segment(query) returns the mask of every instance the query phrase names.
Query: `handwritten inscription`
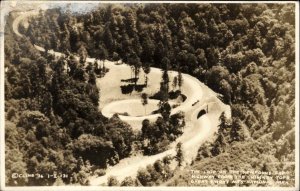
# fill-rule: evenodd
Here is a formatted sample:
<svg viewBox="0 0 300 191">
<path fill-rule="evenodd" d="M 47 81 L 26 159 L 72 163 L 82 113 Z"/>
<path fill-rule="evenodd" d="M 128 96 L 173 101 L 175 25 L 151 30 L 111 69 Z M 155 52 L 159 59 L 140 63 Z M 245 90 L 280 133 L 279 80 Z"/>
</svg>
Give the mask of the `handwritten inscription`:
<svg viewBox="0 0 300 191">
<path fill-rule="evenodd" d="M 36 174 L 32 173 L 25 174 L 17 173 L 12 173 L 11 177 L 14 179 L 25 178 L 34 178 L 38 179 L 49 178 L 47 179 L 51 178 L 55 179 L 60 178 L 64 179 L 69 177 L 68 174 L 51 174 L 45 173 L 47 174 L 34 173 Z"/>
<path fill-rule="evenodd" d="M 273 171 L 275 172 L 267 171 L 260 171 L 252 170 L 248 171 L 242 170 L 241 171 L 235 170 L 222 170 L 218 171 L 214 170 L 203 171 L 197 170 L 191 170 L 190 173 L 191 173 L 190 182 L 193 185 L 202 185 L 211 186 L 209 185 L 218 186 L 241 185 L 258 185 L 258 184 L 263 186 L 272 185 L 288 186 L 294 184 L 294 176 L 291 172 L 285 171 Z"/>
</svg>

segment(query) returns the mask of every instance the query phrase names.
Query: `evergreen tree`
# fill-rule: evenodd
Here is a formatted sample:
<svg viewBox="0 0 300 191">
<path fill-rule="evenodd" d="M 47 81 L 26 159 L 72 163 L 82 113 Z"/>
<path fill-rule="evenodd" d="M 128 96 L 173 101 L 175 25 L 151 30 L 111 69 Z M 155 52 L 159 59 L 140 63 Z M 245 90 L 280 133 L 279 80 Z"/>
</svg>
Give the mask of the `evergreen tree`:
<svg viewBox="0 0 300 191">
<path fill-rule="evenodd" d="M 181 90 L 182 85 L 183 83 L 183 79 L 181 71 L 179 69 L 178 74 L 178 79 L 177 77 L 178 81 L 179 90 Z"/>
<path fill-rule="evenodd" d="M 178 79 L 176 75 L 173 79 L 173 81 L 172 85 L 174 90 L 176 89 L 178 83 Z"/>
<path fill-rule="evenodd" d="M 184 161 L 184 157 L 182 148 L 182 144 L 180 141 L 176 146 L 176 153 L 177 151 L 175 158 L 178 162 L 178 166 L 182 166 Z"/>
<path fill-rule="evenodd" d="M 142 93 L 141 97 L 142 99 L 142 105 L 144 106 L 145 110 L 145 116 L 146 114 L 146 106 L 148 103 L 148 95 L 146 93 Z"/>
</svg>

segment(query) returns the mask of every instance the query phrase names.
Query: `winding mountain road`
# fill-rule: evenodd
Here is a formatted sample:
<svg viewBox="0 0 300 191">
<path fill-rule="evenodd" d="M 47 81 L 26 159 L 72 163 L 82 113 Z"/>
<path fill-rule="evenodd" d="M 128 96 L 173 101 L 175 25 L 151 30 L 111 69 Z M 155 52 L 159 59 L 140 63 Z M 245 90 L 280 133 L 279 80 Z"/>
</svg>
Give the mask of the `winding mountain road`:
<svg viewBox="0 0 300 191">
<path fill-rule="evenodd" d="M 231 111 L 229 106 L 224 104 L 217 98 L 217 94 L 197 79 L 187 74 L 183 74 L 183 79 L 184 83 L 182 89 L 182 93 L 187 96 L 187 99 L 179 106 L 172 110 L 172 114 L 181 111 L 185 112 L 186 127 L 184 129 L 184 133 L 174 142 L 169 147 L 170 149 L 164 152 L 151 156 L 145 156 L 139 155 L 120 160 L 120 162 L 114 166 L 107 168 L 106 175 L 99 177 L 90 177 L 90 184 L 94 186 L 106 184 L 108 176 L 116 176 L 120 181 L 129 176 L 135 177 L 139 168 L 145 168 L 148 164 L 153 164 L 156 160 L 161 159 L 165 156 L 170 154 L 173 155 L 176 153 L 175 148 L 177 143 L 181 141 L 184 154 L 184 158 L 187 163 L 190 163 L 197 155 L 198 149 L 202 143 L 212 137 L 212 136 L 217 130 L 219 122 L 219 116 L 223 111 L 229 119 L 231 116 Z M 127 116 L 120 116 L 121 119 L 131 124 L 140 124 L 136 127 L 139 128 L 142 121 L 147 118 L 154 120 L 160 115 L 158 114 L 154 115 L 151 115 L 139 117 Z M 13 23 L 13 31 L 19 36 L 23 36 L 18 32 L 18 27 L 21 21 L 30 16 L 36 15 L 38 11 L 31 11 L 29 12 L 24 12 L 15 19 Z M 113 77 L 108 75 L 122 66 L 122 72 L 130 72 L 130 67 L 124 64 L 120 65 L 115 65 L 115 63 L 107 61 L 106 67 L 111 70 L 104 76 L 108 78 Z M 114 102 L 106 104 L 102 110 L 103 115 L 110 117 L 113 115 Z M 161 70 L 157 68 L 151 68 L 151 72 L 149 78 L 149 83 L 151 83 L 151 79 L 154 76 L 161 76 Z M 198 119 L 197 116 L 200 111 L 209 107 L 209 112 Z M 52 50 L 48 52 L 57 56 L 59 56 L 63 54 Z M 45 51 L 42 47 L 34 45 L 34 47 L 40 51 Z M 170 77 L 176 75 L 176 72 L 170 70 Z M 87 61 L 92 62 L 96 59 L 88 57 Z M 130 103 L 134 100 L 129 98 L 126 102 Z M 121 80 L 115 77 L 110 79 Z M 197 105 L 193 103 L 198 102 Z"/>
</svg>

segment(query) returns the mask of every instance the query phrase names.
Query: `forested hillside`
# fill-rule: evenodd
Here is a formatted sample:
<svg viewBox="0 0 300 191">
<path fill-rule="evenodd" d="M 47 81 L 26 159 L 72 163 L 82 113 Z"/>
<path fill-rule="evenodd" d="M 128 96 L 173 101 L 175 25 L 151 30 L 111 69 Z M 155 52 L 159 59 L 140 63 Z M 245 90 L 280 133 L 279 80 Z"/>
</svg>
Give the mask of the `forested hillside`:
<svg viewBox="0 0 300 191">
<path fill-rule="evenodd" d="M 250 168 L 260 170 L 294 170 L 294 163 L 285 163 L 295 161 L 295 4 L 113 4 L 106 4 L 89 13 L 81 14 L 74 14 L 70 11 L 57 8 L 48 10 L 31 19 L 28 28 L 21 25 L 19 29 L 27 38 L 17 37 L 12 31 L 11 26 L 7 25 L 5 29 L 5 66 L 7 70 L 5 78 L 6 146 L 6 168 L 20 172 L 45 172 L 62 171 L 73 176 L 63 179 L 65 184 L 72 183 L 88 184 L 86 178 L 92 170 L 90 166 L 106 168 L 107 164 L 113 165 L 130 154 L 133 140 L 133 133 L 130 126 L 122 121 L 116 116 L 110 119 L 104 118 L 98 110 L 99 98 L 102 90 L 96 87 L 95 79 L 106 72 L 95 73 L 95 69 L 87 70 L 82 66 L 87 56 L 103 60 L 119 60 L 132 66 L 136 79 L 142 69 L 146 74 L 150 66 L 190 74 L 206 84 L 213 90 L 219 93 L 223 102 L 230 105 L 232 112 L 232 119 L 227 119 L 221 114 L 219 130 L 214 142 L 205 144 L 199 148 L 198 158 L 192 164 L 191 169 Z M 43 179 L 32 182 L 30 178 L 17 182 L 7 177 L 7 185 L 44 185 L 59 184 L 61 179 Z M 57 59 L 46 53 L 41 53 L 35 50 L 32 44 L 36 44 L 48 50 L 52 49 L 69 55 L 74 54 L 80 57 L 79 61 L 72 57 Z M 188 172 L 178 171 L 168 185 L 188 185 Z M 141 185 L 151 185 L 151 178 Z M 6 171 L 7 176 L 12 172 Z M 95 159 L 95 153 L 99 153 Z"/>
<path fill-rule="evenodd" d="M 6 155 L 6 184 L 11 185 L 50 185 L 54 184 L 61 185 L 67 183 L 88 185 L 87 178 L 91 172 L 91 163 L 98 168 L 104 168 L 108 165 L 113 165 L 123 158 L 129 156 L 131 150 L 133 135 L 131 127 L 116 116 L 110 119 L 104 118 L 98 110 L 99 90 L 96 86 L 94 70 L 86 72 L 75 58 L 64 58 L 56 59 L 48 54 L 41 53 L 34 48 L 28 39 L 17 37 L 13 32 L 10 26 L 7 26 L 5 36 L 5 66 L 6 70 L 5 91 L 5 99 L 6 125 L 5 129 Z M 62 176 L 61 178 L 48 177 L 34 178 L 12 178 L 12 173 L 52 175 L 57 173 L 57 177 Z M 64 68 L 68 65 L 69 69 Z"/>
</svg>

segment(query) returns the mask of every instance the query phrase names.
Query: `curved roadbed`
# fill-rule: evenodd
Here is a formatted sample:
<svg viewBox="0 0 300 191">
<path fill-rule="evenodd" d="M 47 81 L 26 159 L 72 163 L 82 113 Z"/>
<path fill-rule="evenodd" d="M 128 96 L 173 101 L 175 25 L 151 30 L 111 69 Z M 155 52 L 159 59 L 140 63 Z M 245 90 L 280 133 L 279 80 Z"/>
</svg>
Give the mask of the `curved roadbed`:
<svg viewBox="0 0 300 191">
<path fill-rule="evenodd" d="M 105 175 L 100 177 L 90 177 L 90 184 L 96 186 L 106 184 L 108 176 L 116 176 L 119 180 L 123 180 L 125 177 L 130 176 L 135 177 L 139 168 L 145 168 L 148 164 L 153 164 L 156 160 L 161 159 L 165 156 L 170 154 L 173 155 L 176 153 L 175 148 L 177 143 L 181 141 L 183 149 L 185 162 L 190 163 L 197 155 L 198 149 L 202 143 L 212 137 L 213 134 L 217 131 L 219 122 L 219 116 L 223 111 L 229 119 L 231 116 L 231 111 L 229 106 L 224 104 L 217 98 L 217 94 L 205 85 L 195 78 L 187 74 L 183 74 L 184 84 L 181 91 L 187 96 L 187 99 L 179 106 L 172 110 L 172 114 L 173 114 L 179 111 L 184 111 L 185 113 L 186 126 L 183 135 L 170 145 L 167 151 L 151 156 L 141 156 L 143 155 L 134 156 L 124 159 L 114 166 L 108 168 Z M 141 123 L 145 118 L 155 120 L 160 114 L 152 115 L 139 117 L 127 116 L 120 116 L 122 120 L 132 124 L 133 121 L 136 125 Z M 33 11 L 22 14 L 14 20 L 13 26 L 14 32 L 18 35 L 22 36 L 17 29 L 20 22 L 26 17 L 37 14 Z M 110 69 L 109 73 L 113 70 L 122 67 L 122 72 L 130 72 L 130 67 L 126 65 L 115 65 L 114 63 L 107 61 L 106 67 Z M 105 105 L 101 112 L 106 116 L 109 117 L 113 114 L 114 101 Z M 161 76 L 161 70 L 157 68 L 151 68 L 151 74 L 149 79 L 151 82 L 151 76 Z M 208 113 L 197 119 L 197 115 L 202 109 L 206 109 L 208 107 L 209 109 Z M 63 54 L 53 51 L 49 51 L 49 53 L 58 56 Z M 44 51 L 43 47 L 36 46 L 34 47 L 40 51 Z M 177 72 L 170 71 L 170 77 L 174 76 Z M 92 62 L 96 59 L 88 58 L 87 62 Z M 113 79 L 117 81 L 121 79 Z M 109 75 L 104 76 L 109 78 Z M 126 101 L 130 102 L 130 99 Z"/>
</svg>

